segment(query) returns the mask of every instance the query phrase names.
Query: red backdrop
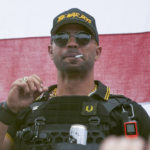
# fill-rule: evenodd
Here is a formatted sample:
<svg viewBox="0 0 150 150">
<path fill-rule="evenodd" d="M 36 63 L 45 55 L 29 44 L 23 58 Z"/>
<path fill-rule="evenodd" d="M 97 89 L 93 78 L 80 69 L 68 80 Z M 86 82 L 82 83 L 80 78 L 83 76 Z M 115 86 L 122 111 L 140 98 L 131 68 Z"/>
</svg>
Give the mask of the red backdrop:
<svg viewBox="0 0 150 150">
<path fill-rule="evenodd" d="M 111 87 L 111 93 L 122 94 L 138 102 L 150 101 L 149 99 L 150 89 L 150 36 L 150 32 L 145 33 L 131 34 L 100 35 L 100 44 L 103 48 L 101 57 L 95 66 L 95 79 L 99 80 Z M 39 75 L 47 86 L 51 84 L 56 83 L 56 70 L 53 64 L 48 55 L 47 49 L 49 42 L 49 37 L 41 37 L 37 38 L 32 38 L 12 39 L 0 40 L 0 101 L 3 101 L 6 97 L 10 86 L 12 82 L 18 78 L 29 75 L 34 74 Z"/>
</svg>

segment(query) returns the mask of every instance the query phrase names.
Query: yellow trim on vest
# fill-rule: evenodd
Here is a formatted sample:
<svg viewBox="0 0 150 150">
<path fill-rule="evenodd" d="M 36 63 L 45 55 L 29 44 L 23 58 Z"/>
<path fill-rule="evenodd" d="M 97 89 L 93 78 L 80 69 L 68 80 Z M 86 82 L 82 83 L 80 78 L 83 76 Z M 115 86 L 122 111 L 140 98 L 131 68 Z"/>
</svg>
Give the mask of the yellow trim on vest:
<svg viewBox="0 0 150 150">
<path fill-rule="evenodd" d="M 5 137 L 7 137 L 10 141 L 13 146 L 14 146 L 14 141 L 12 137 L 11 137 L 9 133 L 6 133 Z"/>
<path fill-rule="evenodd" d="M 108 87 L 107 86 L 107 91 L 104 98 L 106 101 L 109 99 L 110 92 L 110 88 Z"/>
<path fill-rule="evenodd" d="M 57 96 L 56 92 L 57 94 L 57 87 L 49 94 L 50 98 L 55 97 Z M 97 90 L 97 86 L 96 83 L 94 89 L 92 89 L 92 91 L 87 95 L 89 96 Z"/>
</svg>

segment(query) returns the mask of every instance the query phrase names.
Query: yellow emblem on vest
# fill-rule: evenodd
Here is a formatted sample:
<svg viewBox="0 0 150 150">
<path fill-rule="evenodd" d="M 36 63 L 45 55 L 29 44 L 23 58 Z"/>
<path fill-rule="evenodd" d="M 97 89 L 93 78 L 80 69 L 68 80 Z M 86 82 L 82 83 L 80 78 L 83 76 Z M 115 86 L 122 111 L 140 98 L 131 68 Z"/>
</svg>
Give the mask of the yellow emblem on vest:
<svg viewBox="0 0 150 150">
<path fill-rule="evenodd" d="M 93 105 L 87 105 L 86 108 L 86 112 L 92 112 L 94 108 Z"/>
</svg>

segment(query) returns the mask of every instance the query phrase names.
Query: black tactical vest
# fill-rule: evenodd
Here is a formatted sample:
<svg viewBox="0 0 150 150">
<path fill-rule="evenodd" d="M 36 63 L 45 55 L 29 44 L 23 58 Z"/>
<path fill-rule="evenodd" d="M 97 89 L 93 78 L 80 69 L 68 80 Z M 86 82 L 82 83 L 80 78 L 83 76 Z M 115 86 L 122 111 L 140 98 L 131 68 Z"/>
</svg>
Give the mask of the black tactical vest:
<svg viewBox="0 0 150 150">
<path fill-rule="evenodd" d="M 103 101 L 97 100 L 91 97 L 85 96 L 63 96 L 61 97 L 55 97 L 47 101 L 39 101 L 32 104 L 31 107 L 19 114 L 17 125 L 18 123 L 19 128 L 16 135 L 16 150 L 40 150 L 63 149 L 68 150 L 67 149 L 73 149 L 73 146 L 76 150 L 79 149 L 87 149 L 91 146 L 93 150 L 98 148 L 99 143 L 106 137 L 110 134 L 110 127 L 112 123 L 109 116 L 110 112 L 115 108 L 121 105 L 122 101 L 119 101 L 112 97 L 109 101 Z M 87 126 L 88 133 L 87 142 L 87 146 L 78 145 L 74 144 L 69 144 L 69 131 L 72 124 L 79 124 Z"/>
</svg>

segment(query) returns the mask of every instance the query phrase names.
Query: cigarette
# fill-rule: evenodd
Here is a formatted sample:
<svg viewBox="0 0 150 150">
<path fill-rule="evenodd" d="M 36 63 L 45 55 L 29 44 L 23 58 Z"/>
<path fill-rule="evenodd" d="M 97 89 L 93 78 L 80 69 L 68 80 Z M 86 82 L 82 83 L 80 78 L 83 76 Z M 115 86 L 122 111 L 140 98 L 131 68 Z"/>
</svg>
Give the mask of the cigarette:
<svg viewBox="0 0 150 150">
<path fill-rule="evenodd" d="M 84 56 L 82 55 L 81 53 L 80 55 L 76 55 L 75 58 L 79 58 Z"/>
</svg>

